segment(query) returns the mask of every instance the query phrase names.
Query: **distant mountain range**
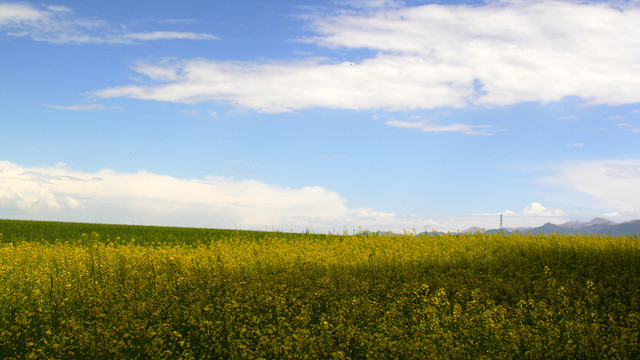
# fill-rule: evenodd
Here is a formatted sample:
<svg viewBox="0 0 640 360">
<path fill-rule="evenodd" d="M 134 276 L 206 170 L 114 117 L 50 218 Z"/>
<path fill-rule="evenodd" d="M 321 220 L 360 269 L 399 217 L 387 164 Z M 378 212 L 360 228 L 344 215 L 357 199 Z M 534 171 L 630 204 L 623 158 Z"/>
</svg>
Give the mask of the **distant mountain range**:
<svg viewBox="0 0 640 360">
<path fill-rule="evenodd" d="M 592 234 L 615 235 L 621 235 L 626 236 L 635 235 L 640 236 L 640 220 L 634 220 L 618 223 L 602 218 L 595 218 L 588 222 L 572 221 L 557 225 L 556 224 L 548 223 L 538 227 L 531 227 L 509 228 L 485 230 L 483 228 L 473 227 L 460 232 L 463 233 L 470 233 L 481 232 L 488 234 L 500 232 L 508 234 L 511 233 L 522 233 L 535 235 L 538 234 L 564 233 L 569 234 Z M 427 232 L 426 234 L 433 234 L 439 232 Z"/>
<path fill-rule="evenodd" d="M 569 234 L 592 234 L 615 235 L 640 235 L 640 220 L 634 220 L 621 223 L 617 223 L 603 218 L 595 218 L 588 222 L 572 221 L 557 225 L 556 224 L 548 223 L 538 227 L 524 228 L 515 228 L 493 229 L 486 232 L 490 233 L 500 231 L 511 233 L 514 232 L 529 233 L 534 235 L 539 234 L 564 233 Z"/>
</svg>

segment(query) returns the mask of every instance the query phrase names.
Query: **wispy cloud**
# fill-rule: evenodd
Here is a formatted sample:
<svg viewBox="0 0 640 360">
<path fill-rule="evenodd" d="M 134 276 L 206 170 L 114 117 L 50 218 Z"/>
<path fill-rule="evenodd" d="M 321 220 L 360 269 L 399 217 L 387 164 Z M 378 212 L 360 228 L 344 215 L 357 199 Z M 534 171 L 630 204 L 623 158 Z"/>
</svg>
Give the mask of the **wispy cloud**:
<svg viewBox="0 0 640 360">
<path fill-rule="evenodd" d="M 37 6 L 27 3 L 0 3 L 0 31 L 10 36 L 19 37 L 29 37 L 34 40 L 60 44 L 78 44 L 95 43 L 132 44 L 145 41 L 182 39 L 191 40 L 207 40 L 218 39 L 214 35 L 202 33 L 167 31 L 135 32 L 120 24 L 116 25 L 103 20 L 92 18 L 83 18 L 76 16 L 72 9 L 62 6 Z"/>
<path fill-rule="evenodd" d="M 23 3 L 4 3 L 0 5 L 0 26 L 8 26 L 12 24 L 28 23 L 34 23 L 38 21 L 42 21 L 46 16 L 46 11 L 41 11 Z M 64 12 L 69 10 L 64 7 L 49 7 L 50 11 Z"/>
<path fill-rule="evenodd" d="M 559 164 L 555 170 L 555 174 L 544 180 L 549 183 L 562 186 L 568 189 L 585 195 L 598 206 L 629 216 L 636 218 L 640 217 L 640 174 L 640 160 L 592 160 Z"/>
<path fill-rule="evenodd" d="M 43 105 L 47 107 L 53 109 L 61 110 L 80 111 L 106 110 L 118 110 L 123 108 L 117 106 L 108 106 L 101 104 L 72 105 L 65 106 L 59 105 L 45 104 Z"/>
<path fill-rule="evenodd" d="M 390 126 L 402 128 L 413 129 L 425 132 L 462 132 L 468 135 L 490 135 L 489 125 L 481 125 L 455 124 L 442 125 L 430 120 L 425 120 L 412 122 L 395 120 L 391 120 L 384 123 Z"/>
<path fill-rule="evenodd" d="M 150 23 L 155 24 L 194 24 L 200 22 L 196 19 L 173 18 L 163 19 L 158 19 L 148 18 L 146 19 L 140 19 L 135 21 L 135 23 L 148 24 Z"/>
<path fill-rule="evenodd" d="M 129 33 L 122 36 L 128 39 L 144 41 L 161 40 L 179 39 L 198 40 L 207 40 L 218 39 L 218 37 L 209 34 L 201 33 L 186 32 L 164 31 L 153 31 L 155 32 Z"/>
<path fill-rule="evenodd" d="M 262 112 L 276 113 L 316 107 L 359 109 L 408 110 L 444 107 L 499 106 L 532 101 L 545 102 L 558 101 L 567 96 L 577 96 L 588 104 L 624 104 L 640 102 L 639 62 L 640 57 L 640 10 L 633 1 L 625 4 L 624 12 L 604 2 L 544 1 L 493 1 L 478 5 L 442 5 L 406 6 L 399 2 L 375 1 L 361 3 L 360 8 L 326 14 L 317 13 L 304 17 L 316 34 L 301 41 L 340 51 L 367 49 L 377 53 L 372 57 L 352 62 L 313 58 L 290 61 L 254 62 L 224 62 L 204 59 L 138 64 L 134 70 L 149 78 L 150 83 L 115 87 L 94 92 L 99 97 L 122 97 L 186 103 L 214 101 Z M 172 75 L 161 79 L 153 76 L 161 72 Z"/>
<path fill-rule="evenodd" d="M 345 158 L 347 157 L 345 155 L 341 154 L 330 154 L 326 155 L 321 155 L 313 157 L 316 159 L 325 160 L 346 159 Z"/>
<path fill-rule="evenodd" d="M 579 148 L 584 147 L 584 143 L 570 143 L 572 144 L 567 144 L 566 147 L 571 148 Z"/>
<path fill-rule="evenodd" d="M 136 71 L 148 77 L 154 84 L 123 86 L 93 92 L 97 97 L 125 97 L 172 102 L 195 103 L 205 101 L 216 101 L 268 113 L 288 112 L 304 108 L 319 107 L 354 109 L 404 109 L 420 107 L 453 106 L 461 105 L 465 101 L 451 88 L 420 86 L 416 83 L 421 80 L 428 85 L 434 75 L 420 71 L 420 63 L 408 64 L 401 58 L 397 58 L 380 65 L 377 60 L 366 61 L 360 64 L 346 63 L 332 63 L 324 59 L 309 59 L 297 62 L 285 63 L 277 62 L 261 63 L 221 62 L 204 60 L 166 61 L 159 64 L 141 63 L 134 67 Z"/>
<path fill-rule="evenodd" d="M 640 125 L 636 124 L 626 123 L 619 123 L 615 125 L 617 127 L 626 129 L 627 131 L 634 132 L 640 132 Z"/>
</svg>

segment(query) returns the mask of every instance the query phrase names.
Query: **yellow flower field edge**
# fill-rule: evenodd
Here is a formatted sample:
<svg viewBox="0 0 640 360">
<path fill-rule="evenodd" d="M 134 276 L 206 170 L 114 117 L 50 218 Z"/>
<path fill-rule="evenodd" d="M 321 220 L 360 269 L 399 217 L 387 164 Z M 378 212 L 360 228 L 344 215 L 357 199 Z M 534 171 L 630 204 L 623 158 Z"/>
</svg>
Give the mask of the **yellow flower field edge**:
<svg viewBox="0 0 640 360">
<path fill-rule="evenodd" d="M 640 359 L 640 244 L 637 238 L 576 235 L 442 235 L 434 236 L 355 234 L 331 235 L 37 222 L 0 220 L 0 359 L 446 359 Z"/>
</svg>

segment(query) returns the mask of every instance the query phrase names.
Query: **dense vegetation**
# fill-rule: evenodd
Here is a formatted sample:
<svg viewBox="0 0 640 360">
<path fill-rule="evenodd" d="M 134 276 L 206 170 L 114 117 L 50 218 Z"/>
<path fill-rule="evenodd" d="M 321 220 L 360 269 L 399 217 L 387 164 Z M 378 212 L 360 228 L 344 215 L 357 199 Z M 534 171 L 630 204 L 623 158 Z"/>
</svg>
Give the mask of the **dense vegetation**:
<svg viewBox="0 0 640 360">
<path fill-rule="evenodd" d="M 16 221 L 0 220 L 0 359 L 342 359 L 639 359 L 640 355 L 640 245 L 636 237 L 565 235 L 441 235 L 433 236 L 357 234 L 330 235 Z"/>
</svg>

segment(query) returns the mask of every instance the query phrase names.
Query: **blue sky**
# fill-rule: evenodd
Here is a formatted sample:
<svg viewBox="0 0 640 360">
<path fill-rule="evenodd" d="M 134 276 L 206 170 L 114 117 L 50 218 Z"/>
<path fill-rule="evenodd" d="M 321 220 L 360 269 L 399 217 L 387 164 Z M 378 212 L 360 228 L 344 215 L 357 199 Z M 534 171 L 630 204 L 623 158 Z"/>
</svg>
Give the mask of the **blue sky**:
<svg viewBox="0 0 640 360">
<path fill-rule="evenodd" d="M 344 1 L 289 2 L 111 1 L 0 2 L 0 218 L 126 223 L 294 231 L 339 232 L 363 228 L 371 230 L 460 230 L 473 226 L 496 227 L 501 213 L 506 227 L 527 226 L 604 217 L 617 222 L 640 218 L 640 3 L 633 1 Z"/>
</svg>

